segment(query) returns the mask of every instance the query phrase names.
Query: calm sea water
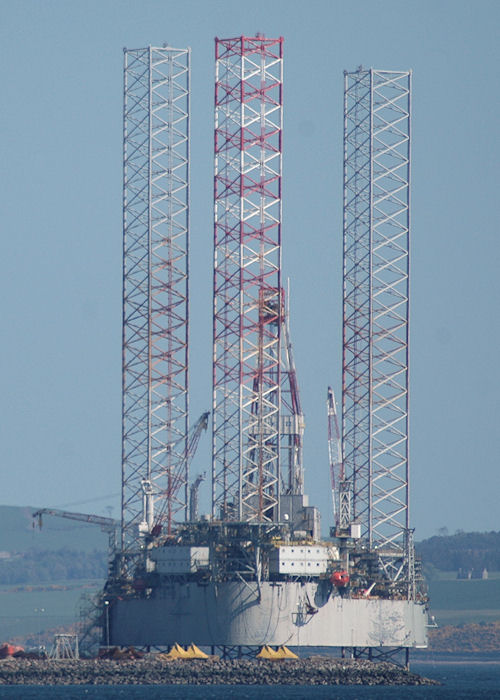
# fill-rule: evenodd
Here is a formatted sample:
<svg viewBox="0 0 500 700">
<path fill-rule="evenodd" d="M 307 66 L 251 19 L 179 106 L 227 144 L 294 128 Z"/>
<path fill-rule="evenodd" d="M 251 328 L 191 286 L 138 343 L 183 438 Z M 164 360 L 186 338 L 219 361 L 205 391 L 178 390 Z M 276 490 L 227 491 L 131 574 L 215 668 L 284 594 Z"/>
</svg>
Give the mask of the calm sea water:
<svg viewBox="0 0 500 700">
<path fill-rule="evenodd" d="M 411 687 L 319 686 L 110 686 L 20 686 L 0 687 L 0 698 L 13 698 L 25 700 L 192 700 L 374 700 L 382 699 L 386 700 L 486 700 L 500 698 L 500 663 L 453 663 L 429 663 L 412 663 L 412 671 L 442 682 L 443 686 Z"/>
</svg>

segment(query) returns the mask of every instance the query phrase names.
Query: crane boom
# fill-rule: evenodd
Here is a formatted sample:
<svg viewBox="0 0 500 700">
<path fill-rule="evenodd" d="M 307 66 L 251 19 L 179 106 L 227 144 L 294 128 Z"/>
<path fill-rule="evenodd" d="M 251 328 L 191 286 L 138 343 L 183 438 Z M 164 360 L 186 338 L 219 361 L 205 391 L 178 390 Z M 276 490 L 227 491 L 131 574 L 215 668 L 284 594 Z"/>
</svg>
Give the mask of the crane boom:
<svg viewBox="0 0 500 700">
<path fill-rule="evenodd" d="M 43 515 L 50 515 L 98 525 L 106 532 L 110 529 L 115 529 L 119 524 L 117 520 L 107 517 L 96 515 L 71 512 L 52 508 L 42 508 L 33 513 L 33 518 L 38 518 L 40 523 Z"/>
<path fill-rule="evenodd" d="M 344 475 L 341 446 L 341 439 L 337 416 L 335 397 L 333 389 L 328 386 L 327 395 L 328 438 L 328 448 L 331 482 L 333 515 L 334 523 L 338 525 L 339 499 L 339 486 L 344 479 Z"/>
<path fill-rule="evenodd" d="M 210 412 L 204 412 L 200 417 L 197 422 L 193 427 L 190 432 L 191 433 L 188 442 L 188 448 L 186 458 L 189 464 L 195 455 L 202 432 L 207 430 Z"/>
<path fill-rule="evenodd" d="M 282 327 L 283 348 L 282 363 L 282 399 L 281 432 L 283 440 L 285 463 L 288 469 L 287 482 L 283 490 L 284 494 L 303 494 L 304 481 L 303 464 L 303 449 L 304 417 L 302 409 L 289 327 L 289 316 L 284 308 Z"/>
<path fill-rule="evenodd" d="M 108 534 L 109 542 L 109 556 L 111 561 L 116 550 L 117 542 L 117 534 L 119 526 L 119 521 L 108 517 L 91 514 L 78 513 L 52 508 L 43 508 L 33 512 L 33 518 L 38 518 L 38 523 L 40 530 L 42 526 L 42 515 L 48 515 L 55 516 L 80 522 L 98 525 L 102 531 Z"/>
<path fill-rule="evenodd" d="M 172 526 L 172 513 L 169 504 L 171 504 L 183 482 L 182 475 L 186 467 L 188 468 L 196 452 L 202 432 L 207 429 L 210 412 L 204 412 L 190 429 L 188 434 L 187 447 L 184 457 L 175 472 L 171 477 L 167 491 L 161 494 L 165 497 L 163 501 L 162 506 L 154 515 L 154 524 L 152 528 L 147 528 L 149 534 L 156 535 L 160 533 L 162 528 L 162 524 L 166 521 L 167 525 L 167 532 L 170 534 Z"/>
</svg>

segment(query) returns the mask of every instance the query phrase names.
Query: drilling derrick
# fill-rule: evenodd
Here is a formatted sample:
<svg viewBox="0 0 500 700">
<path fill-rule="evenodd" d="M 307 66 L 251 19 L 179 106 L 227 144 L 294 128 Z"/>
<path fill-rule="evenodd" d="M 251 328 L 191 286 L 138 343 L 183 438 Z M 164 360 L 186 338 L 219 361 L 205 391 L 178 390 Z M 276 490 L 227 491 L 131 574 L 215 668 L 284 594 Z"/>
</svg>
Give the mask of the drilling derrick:
<svg viewBox="0 0 500 700">
<path fill-rule="evenodd" d="M 268 39 L 258 36 L 216 40 L 215 140 L 214 311 L 213 350 L 213 424 L 212 517 L 227 520 L 263 522 L 278 520 L 280 471 L 281 332 L 283 320 L 281 285 L 281 156 L 283 39 Z"/>
<path fill-rule="evenodd" d="M 343 361 L 343 455 L 346 477 L 352 481 L 353 518 L 361 525 L 361 536 L 368 542 L 370 549 L 378 551 L 380 562 L 389 579 L 396 582 L 404 575 L 405 543 L 408 539 L 408 362 L 409 236 L 410 128 L 410 72 L 359 70 L 345 74 L 344 111 L 344 325 Z"/>
<path fill-rule="evenodd" d="M 144 49 L 125 50 L 124 85 L 124 129 L 123 316 L 122 457 L 122 551 L 124 555 L 138 551 L 144 535 L 150 533 L 155 522 L 154 503 L 163 514 L 162 522 L 155 525 L 170 531 L 175 519 L 188 519 L 188 462 L 186 458 L 188 427 L 188 300 L 189 86 L 190 50 L 186 49 L 148 47 Z"/>
</svg>

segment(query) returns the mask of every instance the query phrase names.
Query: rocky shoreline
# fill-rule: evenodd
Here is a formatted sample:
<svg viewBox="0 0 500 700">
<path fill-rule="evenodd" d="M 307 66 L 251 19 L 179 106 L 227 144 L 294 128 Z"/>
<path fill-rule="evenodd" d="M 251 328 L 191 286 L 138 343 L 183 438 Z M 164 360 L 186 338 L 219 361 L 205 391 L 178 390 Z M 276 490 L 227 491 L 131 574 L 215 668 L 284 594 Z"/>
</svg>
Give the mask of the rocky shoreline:
<svg viewBox="0 0 500 700">
<path fill-rule="evenodd" d="M 305 659 L 281 662 L 248 660 L 244 659 L 232 660 L 211 659 L 207 661 L 162 661 L 153 657 L 134 661 L 90 660 L 56 660 L 8 659 L 0 662 L 0 685 L 168 685 L 172 684 L 215 685 L 438 685 L 436 681 L 425 678 L 388 663 L 377 663 L 361 660 L 346 660 L 325 658 Z"/>
</svg>

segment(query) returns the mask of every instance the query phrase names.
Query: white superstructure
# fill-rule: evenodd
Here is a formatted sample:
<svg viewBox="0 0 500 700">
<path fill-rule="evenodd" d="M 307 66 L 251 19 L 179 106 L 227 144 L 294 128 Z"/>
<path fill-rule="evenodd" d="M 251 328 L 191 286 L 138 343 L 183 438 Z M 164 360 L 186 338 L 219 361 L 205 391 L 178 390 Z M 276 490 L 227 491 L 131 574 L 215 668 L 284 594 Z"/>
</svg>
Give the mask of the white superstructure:
<svg viewBox="0 0 500 700">
<path fill-rule="evenodd" d="M 332 560 L 339 561 L 339 552 L 337 547 L 328 547 L 319 544 L 311 545 L 295 544 L 297 545 L 281 546 L 271 552 L 269 560 L 269 571 L 273 574 L 287 574 L 303 576 L 311 576 L 316 577 L 327 572 L 329 564 Z"/>
</svg>

